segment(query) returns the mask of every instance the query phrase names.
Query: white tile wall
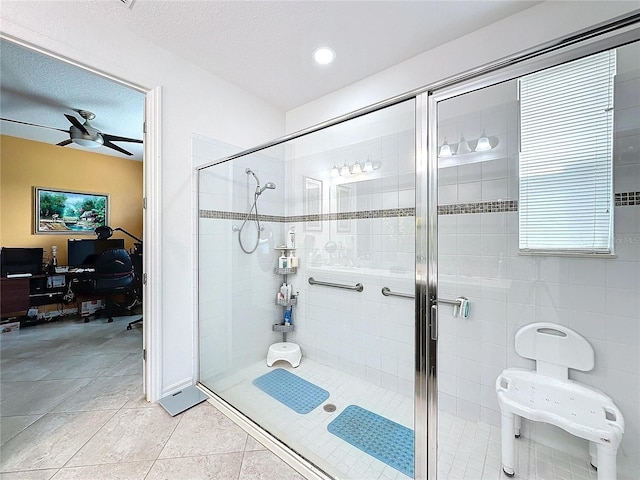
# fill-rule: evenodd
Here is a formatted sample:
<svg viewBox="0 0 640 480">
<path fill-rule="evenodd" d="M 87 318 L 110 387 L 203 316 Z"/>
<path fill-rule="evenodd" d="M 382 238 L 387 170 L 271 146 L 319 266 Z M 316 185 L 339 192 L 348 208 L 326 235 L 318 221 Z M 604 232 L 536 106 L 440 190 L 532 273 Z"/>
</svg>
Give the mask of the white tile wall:
<svg viewBox="0 0 640 480">
<path fill-rule="evenodd" d="M 549 321 L 569 326 L 587 338 L 596 352 L 596 366 L 592 372 L 571 372 L 571 378 L 604 391 L 613 398 L 625 417 L 626 429 L 618 456 L 619 467 L 623 472 L 618 478 L 632 478 L 640 467 L 640 206 L 623 206 L 614 208 L 616 259 L 518 256 L 518 212 L 439 216 L 439 269 L 441 290 L 451 295 L 464 295 L 471 299 L 471 318 L 462 320 L 441 312 L 440 363 L 439 378 L 441 408 L 469 420 L 481 420 L 497 427 L 500 421 L 499 409 L 495 397 L 494 379 L 505 367 L 535 368 L 532 361 L 519 357 L 513 348 L 515 333 L 520 326 L 536 321 Z M 508 147 L 503 158 L 440 169 L 439 204 L 445 204 L 497 199 L 517 199 L 517 152 L 510 147 L 517 143 L 506 139 Z M 640 159 L 637 154 L 640 141 L 638 117 L 640 81 L 637 68 L 617 77 L 614 161 L 614 192 L 640 191 Z M 542 444 L 551 444 L 565 451 L 584 449 L 575 438 L 552 429 L 536 428 L 532 434 Z M 460 119 L 446 121 L 442 131 L 450 131 Z M 501 114 L 513 116 L 513 105 L 507 105 Z"/>
</svg>

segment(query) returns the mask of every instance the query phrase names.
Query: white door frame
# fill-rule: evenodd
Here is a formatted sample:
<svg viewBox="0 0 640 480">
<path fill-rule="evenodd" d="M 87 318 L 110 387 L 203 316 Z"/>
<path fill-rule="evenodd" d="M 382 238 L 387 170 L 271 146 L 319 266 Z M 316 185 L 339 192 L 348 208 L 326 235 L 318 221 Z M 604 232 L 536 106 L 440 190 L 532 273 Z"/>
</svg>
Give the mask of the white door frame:
<svg viewBox="0 0 640 480">
<path fill-rule="evenodd" d="M 111 75 L 90 66 L 70 59 L 53 51 L 35 45 L 15 36 L 0 32 L 0 39 L 14 43 L 60 61 L 91 72 L 145 94 L 145 116 L 143 170 L 143 237 L 144 241 L 143 256 L 144 280 L 143 291 L 143 312 L 145 326 L 143 336 L 143 354 L 146 358 L 143 364 L 143 387 L 147 401 L 154 402 L 161 398 L 162 380 L 162 360 L 161 270 L 161 218 L 160 211 L 162 191 L 161 184 L 161 87 L 157 86 L 151 89 Z"/>
</svg>

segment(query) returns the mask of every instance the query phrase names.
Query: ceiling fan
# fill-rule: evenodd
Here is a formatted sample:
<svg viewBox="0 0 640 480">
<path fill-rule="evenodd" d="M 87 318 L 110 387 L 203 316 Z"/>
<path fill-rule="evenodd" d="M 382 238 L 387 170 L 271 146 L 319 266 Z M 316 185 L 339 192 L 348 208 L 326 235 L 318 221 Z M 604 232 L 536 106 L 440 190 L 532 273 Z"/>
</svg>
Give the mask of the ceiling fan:
<svg viewBox="0 0 640 480">
<path fill-rule="evenodd" d="M 14 120 L 4 118 L 0 118 L 0 120 L 51 129 L 61 131 L 69 134 L 70 138 L 55 145 L 65 146 L 71 143 L 75 143 L 82 146 L 90 148 L 96 148 L 102 146 L 108 147 L 131 157 L 132 153 L 111 142 L 124 142 L 143 143 L 142 140 L 135 139 L 107 134 L 100 131 L 91 125 L 89 121 L 95 119 L 95 114 L 86 110 L 77 110 L 78 113 L 85 121 L 83 125 L 76 117 L 68 114 L 64 114 L 71 124 L 69 130 L 65 130 L 57 128 Z"/>
</svg>

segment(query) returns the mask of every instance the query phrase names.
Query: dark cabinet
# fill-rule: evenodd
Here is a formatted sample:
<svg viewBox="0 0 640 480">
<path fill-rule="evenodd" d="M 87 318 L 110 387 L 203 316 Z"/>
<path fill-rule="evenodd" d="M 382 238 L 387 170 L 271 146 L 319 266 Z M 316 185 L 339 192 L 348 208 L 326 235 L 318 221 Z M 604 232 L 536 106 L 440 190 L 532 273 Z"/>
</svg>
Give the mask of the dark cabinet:
<svg viewBox="0 0 640 480">
<path fill-rule="evenodd" d="M 0 316 L 7 316 L 12 313 L 24 312 L 28 310 L 30 305 L 30 278 L 0 278 Z"/>
</svg>

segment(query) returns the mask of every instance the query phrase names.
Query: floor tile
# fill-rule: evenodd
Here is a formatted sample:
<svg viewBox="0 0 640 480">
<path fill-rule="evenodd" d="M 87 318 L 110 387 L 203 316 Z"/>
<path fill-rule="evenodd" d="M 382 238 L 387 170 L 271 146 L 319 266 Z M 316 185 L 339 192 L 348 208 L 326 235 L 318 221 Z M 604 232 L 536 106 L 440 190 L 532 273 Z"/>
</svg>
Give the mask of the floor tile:
<svg viewBox="0 0 640 480">
<path fill-rule="evenodd" d="M 112 377 L 103 377 L 95 379 L 51 410 L 57 412 L 73 411 L 119 409 L 132 399 L 138 396 L 142 393 L 142 375 L 128 375 L 130 376 Z"/>
<path fill-rule="evenodd" d="M 249 434 L 247 437 L 247 441 L 245 447 L 245 451 L 249 451 L 266 450 L 266 447 L 259 442 L 251 436 Z"/>
<path fill-rule="evenodd" d="M 39 419 L 43 415 L 25 415 L 27 416 L 22 416 L 0 417 L 0 445 L 2 445 Z"/>
<path fill-rule="evenodd" d="M 50 480 L 56 473 L 59 469 L 44 469 L 42 470 L 35 470 L 19 472 L 3 473 L 0 477 L 4 480 Z"/>
<path fill-rule="evenodd" d="M 60 468 L 114 415 L 115 411 L 97 411 L 95 412 L 54 413 L 45 415 L 6 443 L 2 448 L 2 457 L 0 463 L 1 472 L 54 468 Z"/>
<path fill-rule="evenodd" d="M 243 454 L 239 452 L 204 456 L 198 456 L 182 458 L 160 459 L 155 462 L 151 470 L 145 480 L 187 479 L 192 480 L 235 480 L 239 478 L 240 471 L 243 459 Z M 277 479 L 280 480 L 279 477 L 273 477 L 273 480 Z"/>
<path fill-rule="evenodd" d="M 113 376 L 136 375 L 142 375 L 143 371 L 143 363 L 141 351 L 133 353 L 127 353 L 120 360 L 109 367 L 104 373 L 105 376 Z"/>
<path fill-rule="evenodd" d="M 52 480 L 145 480 L 147 474 L 153 465 L 153 461 L 144 461 L 140 462 L 131 462 L 112 464 L 62 468 L 53 476 Z M 177 479 L 178 477 L 172 477 Z M 187 477 L 181 477 L 186 479 Z"/>
<path fill-rule="evenodd" d="M 245 452 L 240 473 L 239 480 L 304 480 L 304 477 L 298 473 L 291 467 L 270 451 L 252 451 L 250 452 Z"/>
<path fill-rule="evenodd" d="M 90 441 L 86 443 L 70 461 L 66 466 L 77 466 L 149 460 L 155 460 L 178 424 L 178 419 L 169 415 L 162 409 L 140 408 L 142 409 L 125 409 L 118 411 Z"/>
<path fill-rule="evenodd" d="M 71 378 L 96 377 L 104 375 L 106 371 L 110 370 L 114 364 L 120 362 L 126 353 L 100 354 L 95 354 L 89 355 L 77 355 L 65 357 L 67 364 L 42 378 L 45 380 Z"/>
<path fill-rule="evenodd" d="M 44 380 L 29 382 L 20 382 L 24 388 L 5 399 L 0 404 L 0 414 L 3 416 L 8 416 L 41 414 L 49 412 L 56 406 L 66 399 L 70 397 L 81 388 L 91 382 L 92 378 L 82 378 L 78 379 Z"/>
<path fill-rule="evenodd" d="M 246 444 L 247 434 L 239 427 L 208 402 L 204 402 L 177 416 L 180 422 L 158 458 L 169 458 L 189 456 L 208 455 L 220 453 L 242 452 Z"/>
</svg>

